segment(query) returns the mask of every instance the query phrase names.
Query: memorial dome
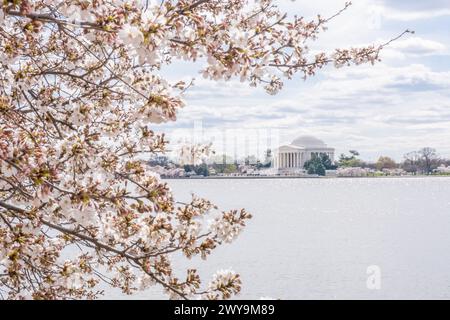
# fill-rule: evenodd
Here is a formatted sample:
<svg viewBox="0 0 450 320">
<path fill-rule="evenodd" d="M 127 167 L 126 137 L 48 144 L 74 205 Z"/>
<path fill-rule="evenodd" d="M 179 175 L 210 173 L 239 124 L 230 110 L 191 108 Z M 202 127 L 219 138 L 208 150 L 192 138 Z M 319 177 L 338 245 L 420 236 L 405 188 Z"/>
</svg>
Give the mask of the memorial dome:
<svg viewBox="0 0 450 320">
<path fill-rule="evenodd" d="M 307 148 L 325 148 L 327 147 L 325 143 L 321 140 L 315 137 L 311 136 L 308 136 L 304 135 L 306 136 L 301 136 L 292 141 L 291 145 Z"/>
</svg>

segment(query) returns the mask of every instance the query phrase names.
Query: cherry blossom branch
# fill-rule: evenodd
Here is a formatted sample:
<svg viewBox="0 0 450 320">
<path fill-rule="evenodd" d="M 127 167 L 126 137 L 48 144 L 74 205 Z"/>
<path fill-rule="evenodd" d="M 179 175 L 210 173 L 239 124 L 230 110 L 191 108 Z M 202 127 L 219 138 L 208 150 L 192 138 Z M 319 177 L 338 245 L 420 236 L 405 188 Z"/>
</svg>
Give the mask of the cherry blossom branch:
<svg viewBox="0 0 450 320">
<path fill-rule="evenodd" d="M 92 244 L 97 248 L 103 249 L 107 251 L 115 253 L 120 256 L 127 259 L 132 261 L 139 265 L 142 269 L 147 274 L 154 280 L 160 284 L 167 289 L 173 291 L 181 297 L 187 299 L 186 295 L 161 280 L 153 274 L 147 271 L 146 269 L 140 261 L 142 258 L 132 256 L 126 253 L 125 251 L 116 249 L 115 248 L 100 242 L 93 238 L 80 233 L 70 229 L 52 223 L 45 220 L 41 218 L 40 222 L 45 225 L 64 234 L 73 236 L 80 239 L 88 242 Z M 0 206 L 8 210 L 14 211 L 29 217 L 30 213 L 25 210 L 15 206 L 11 205 L 0 200 Z M 0 215 L 2 219 L 4 218 Z"/>
</svg>

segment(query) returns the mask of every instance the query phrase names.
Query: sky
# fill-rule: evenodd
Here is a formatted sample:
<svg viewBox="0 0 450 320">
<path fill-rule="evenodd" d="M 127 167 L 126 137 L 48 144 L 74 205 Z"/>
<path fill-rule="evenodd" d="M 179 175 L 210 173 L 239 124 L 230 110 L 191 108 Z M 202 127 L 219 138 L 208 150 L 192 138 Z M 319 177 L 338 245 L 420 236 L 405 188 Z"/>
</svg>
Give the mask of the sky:
<svg viewBox="0 0 450 320">
<path fill-rule="evenodd" d="M 181 142 L 212 142 L 215 152 L 240 157 L 257 153 L 261 158 L 265 148 L 273 149 L 301 135 L 313 135 L 323 140 L 339 154 L 352 150 L 359 150 L 362 160 L 375 161 L 380 155 L 389 156 L 400 161 L 405 153 L 425 147 L 434 147 L 442 157 L 450 157 L 450 0 L 354 0 L 352 6 L 328 25 L 329 29 L 315 42 L 311 44 L 311 49 L 328 51 L 332 49 L 383 43 L 397 36 L 407 29 L 414 30 L 415 34 L 407 35 L 384 49 L 381 56 L 382 61 L 374 66 L 366 65 L 336 69 L 330 66 L 305 81 L 300 76 L 286 82 L 283 90 L 275 96 L 270 96 L 261 88 L 253 88 L 236 80 L 221 82 L 204 80 L 198 72 L 201 66 L 176 63 L 164 71 L 172 79 L 186 79 L 195 78 L 195 85 L 185 94 L 186 107 L 180 111 L 176 122 L 158 126 L 155 130 L 167 132 L 169 138 L 174 145 Z M 331 16 L 344 6 L 345 1 L 337 0 L 278 0 L 279 7 L 289 13 L 311 18 L 320 13 L 323 17 Z"/>
</svg>

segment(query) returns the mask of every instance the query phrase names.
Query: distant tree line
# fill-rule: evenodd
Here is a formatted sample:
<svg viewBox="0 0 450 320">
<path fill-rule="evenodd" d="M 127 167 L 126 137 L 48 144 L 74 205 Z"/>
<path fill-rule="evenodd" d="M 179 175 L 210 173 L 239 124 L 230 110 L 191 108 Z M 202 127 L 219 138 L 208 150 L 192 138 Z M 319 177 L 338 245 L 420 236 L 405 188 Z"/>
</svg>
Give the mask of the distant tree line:
<svg viewBox="0 0 450 320">
<path fill-rule="evenodd" d="M 380 171 L 385 170 L 402 169 L 407 172 L 413 174 L 430 174 L 441 165 L 448 166 L 450 165 L 450 160 L 441 158 L 435 148 L 426 147 L 419 150 L 410 152 L 404 155 L 403 161 L 398 163 L 393 159 L 387 156 L 380 156 L 376 162 L 372 163 L 363 161 L 358 158 L 359 154 L 356 150 L 349 150 L 350 155 L 341 154 L 337 163 L 339 167 L 358 167 L 374 169 Z"/>
<path fill-rule="evenodd" d="M 410 152 L 404 155 L 403 161 L 397 162 L 389 156 L 380 156 L 376 162 L 367 162 L 360 159 L 360 153 L 355 150 L 349 150 L 348 154 L 341 154 L 337 161 L 332 161 L 328 155 L 324 153 L 313 154 L 310 160 L 306 161 L 304 168 L 308 174 L 314 174 L 324 176 L 327 170 L 335 170 L 338 168 L 344 168 L 357 167 L 370 169 L 387 172 L 390 170 L 401 169 L 410 174 L 432 174 L 440 165 L 450 166 L 450 159 L 445 159 L 440 157 L 434 148 L 426 147 L 419 150 Z M 231 174 L 239 172 L 241 166 L 246 166 L 257 170 L 271 167 L 272 163 L 272 152 L 269 148 L 265 153 L 264 161 L 259 160 L 254 156 L 248 156 L 244 158 L 239 162 L 223 155 L 214 160 L 210 163 L 204 163 L 197 165 L 188 165 L 180 166 L 176 163 L 172 161 L 166 156 L 160 156 L 152 158 L 148 163 L 152 166 L 160 166 L 165 168 L 172 167 L 182 167 L 186 173 L 204 176 L 208 176 L 212 174 Z"/>
</svg>

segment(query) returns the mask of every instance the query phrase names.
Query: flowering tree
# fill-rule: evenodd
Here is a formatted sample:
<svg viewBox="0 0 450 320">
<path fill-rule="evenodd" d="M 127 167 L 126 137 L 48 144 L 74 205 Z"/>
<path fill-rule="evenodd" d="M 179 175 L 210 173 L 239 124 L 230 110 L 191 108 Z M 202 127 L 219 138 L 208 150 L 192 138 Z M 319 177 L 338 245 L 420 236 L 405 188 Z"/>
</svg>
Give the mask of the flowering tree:
<svg viewBox="0 0 450 320">
<path fill-rule="evenodd" d="M 228 298 L 240 290 L 240 276 L 229 270 L 216 272 L 209 284 L 204 285 L 195 270 L 186 270 L 186 276 L 177 278 L 170 262 L 170 254 L 180 250 L 187 258 L 200 254 L 204 258 L 220 244 L 230 242 L 238 235 L 250 215 L 244 210 L 221 212 L 209 201 L 195 197 L 188 204 L 174 201 L 169 186 L 143 164 L 145 154 L 163 154 L 167 142 L 164 136 L 153 132 L 151 124 L 176 120 L 177 110 L 183 106 L 182 94 L 189 85 L 183 82 L 171 83 L 160 76 L 158 70 L 176 59 L 192 62 L 204 60 L 203 77 L 215 80 L 238 77 L 254 86 L 262 84 L 269 94 L 274 94 L 282 88 L 282 79 L 298 74 L 308 77 L 330 62 L 336 66 L 376 62 L 384 45 L 347 49 L 338 49 L 331 53 L 308 54 L 307 44 L 323 30 L 329 20 L 319 16 L 312 22 L 300 17 L 287 18 L 270 0 L 166 0 L 156 2 L 107 0 L 3 0 L 0 17 L 0 296 L 6 298 L 61 299 L 66 298 L 94 298 L 101 294 L 97 284 L 105 283 L 129 294 L 154 284 L 162 286 L 172 298 Z M 198 148 L 188 151 L 197 159 Z"/>
</svg>

